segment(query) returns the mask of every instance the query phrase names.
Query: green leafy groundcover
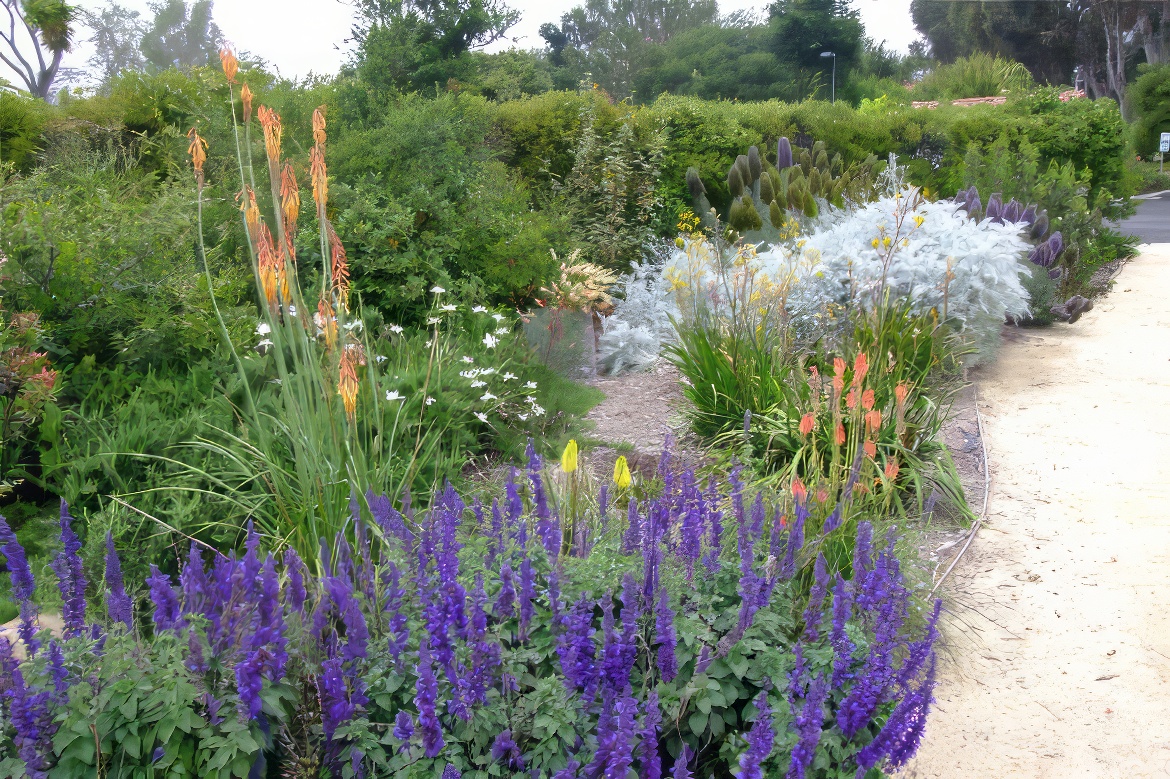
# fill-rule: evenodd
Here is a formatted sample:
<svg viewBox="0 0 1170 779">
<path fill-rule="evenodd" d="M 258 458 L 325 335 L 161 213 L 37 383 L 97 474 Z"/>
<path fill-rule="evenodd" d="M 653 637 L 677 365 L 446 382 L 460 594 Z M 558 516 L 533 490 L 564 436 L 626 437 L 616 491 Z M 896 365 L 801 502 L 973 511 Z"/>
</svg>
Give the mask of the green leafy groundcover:
<svg viewBox="0 0 1170 779">
<path fill-rule="evenodd" d="M 201 776 L 590 777 L 663 776 L 877 776 L 904 763 L 917 748 L 931 699 L 938 604 L 925 620 L 910 597 L 889 539 L 875 548 L 869 523 L 854 524 L 856 555 L 834 571 L 819 550 L 841 533 L 842 505 L 811 521 L 805 503 L 767 505 L 763 495 L 749 501 L 735 471 L 724 484 L 671 470 L 667 458 L 652 484 L 600 491 L 588 508 L 573 460 L 550 477 L 532 453 L 526 475 L 514 472 L 499 500 L 468 505 L 450 487 L 434 497 L 430 512 L 398 511 L 383 497 L 354 498 L 351 542 L 322 543 L 320 575 L 313 575 L 293 552 L 263 552 L 264 539 L 250 532 L 243 552 L 213 557 L 196 544 L 176 583 L 152 566 L 148 599 L 128 596 L 112 542 L 102 571 L 85 570 L 65 507 L 60 521 L 63 550 L 53 564 L 62 593 L 63 638 L 36 631 L 33 575 L 8 525 L 0 520 L 0 540 L 22 615 L 20 634 L 29 656 L 19 661 L 7 639 L 0 639 L 1 776 Z M 86 603 L 87 592 L 104 594 L 105 614 Z M 825 530 L 805 537 L 805 522 Z"/>
</svg>

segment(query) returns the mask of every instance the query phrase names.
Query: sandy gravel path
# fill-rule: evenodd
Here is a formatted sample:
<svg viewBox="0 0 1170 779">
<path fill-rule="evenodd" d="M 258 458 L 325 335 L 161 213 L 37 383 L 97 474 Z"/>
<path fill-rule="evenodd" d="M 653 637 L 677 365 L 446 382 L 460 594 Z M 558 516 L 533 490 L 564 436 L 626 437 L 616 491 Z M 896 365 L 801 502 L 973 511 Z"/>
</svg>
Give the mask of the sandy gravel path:
<svg viewBox="0 0 1170 779">
<path fill-rule="evenodd" d="M 907 773 L 914 777 L 1059 778 L 1071 777 L 1170 778 L 1170 244 L 1156 244 L 1127 266 L 1110 294 L 1075 326 L 1015 331 L 994 365 L 978 379 L 992 463 L 993 482 L 988 522 L 946 586 L 949 610 L 937 700 L 919 757 Z"/>
</svg>

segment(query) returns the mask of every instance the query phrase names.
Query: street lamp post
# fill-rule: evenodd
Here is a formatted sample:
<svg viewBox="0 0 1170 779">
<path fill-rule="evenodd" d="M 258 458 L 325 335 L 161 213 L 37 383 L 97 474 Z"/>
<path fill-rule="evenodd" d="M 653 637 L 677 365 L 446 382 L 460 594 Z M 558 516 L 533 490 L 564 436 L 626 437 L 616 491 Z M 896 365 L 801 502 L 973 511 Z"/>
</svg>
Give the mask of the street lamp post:
<svg viewBox="0 0 1170 779">
<path fill-rule="evenodd" d="M 836 58 L 837 55 L 833 52 L 826 51 L 821 53 L 820 57 L 824 58 L 828 57 L 832 57 L 832 81 L 831 102 L 835 105 L 835 80 Z"/>
</svg>

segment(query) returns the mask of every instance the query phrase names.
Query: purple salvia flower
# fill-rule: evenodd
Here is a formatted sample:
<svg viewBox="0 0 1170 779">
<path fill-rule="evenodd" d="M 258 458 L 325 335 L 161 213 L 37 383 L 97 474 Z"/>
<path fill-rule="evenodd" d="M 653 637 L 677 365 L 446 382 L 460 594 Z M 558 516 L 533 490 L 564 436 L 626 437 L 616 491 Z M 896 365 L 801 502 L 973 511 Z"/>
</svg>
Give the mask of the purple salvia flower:
<svg viewBox="0 0 1170 779">
<path fill-rule="evenodd" d="M 629 554 L 640 547 L 641 543 L 641 523 L 638 512 L 638 504 L 636 499 L 631 497 L 628 504 L 627 521 L 627 529 L 623 539 L 623 553 Z"/>
<path fill-rule="evenodd" d="M 784 557 L 781 563 L 779 574 L 780 578 L 787 581 L 795 575 L 796 563 L 796 554 L 803 548 L 805 523 L 809 516 L 806 501 L 798 501 L 794 508 L 794 517 L 788 537 Z"/>
<path fill-rule="evenodd" d="M 709 551 L 705 562 L 708 569 L 713 573 L 718 569 L 720 556 L 722 552 L 722 535 L 723 531 L 722 522 L 723 512 L 719 507 L 720 501 L 716 483 L 713 476 L 708 481 L 708 488 L 704 500 L 705 510 L 710 521 L 709 532 Z"/>
<path fill-rule="evenodd" d="M 262 648 L 248 654 L 245 659 L 235 665 L 235 676 L 238 694 L 241 700 L 242 712 L 247 715 L 249 719 L 255 720 L 261 713 L 263 704 L 260 694 L 263 686 L 263 669 L 268 661 L 267 652 Z"/>
<path fill-rule="evenodd" d="M 433 759 L 440 753 L 445 744 L 441 726 L 436 713 L 436 705 L 438 694 L 438 685 L 435 677 L 431 655 L 425 640 L 420 643 L 419 660 L 416 669 L 417 683 L 414 701 L 419 713 L 419 726 L 422 734 L 425 756 Z"/>
<path fill-rule="evenodd" d="M 32 599 L 35 593 L 35 582 L 23 548 L 3 516 L 0 516 L 0 552 L 6 557 L 11 586 L 12 598 L 19 603 L 20 613 L 20 623 L 17 634 L 27 648 L 30 656 L 34 656 L 41 644 L 36 637 L 37 608 Z"/>
<path fill-rule="evenodd" d="M 64 638 L 79 636 L 85 629 L 85 613 L 86 607 L 85 596 L 86 580 L 81 559 L 78 554 L 82 546 L 80 540 L 72 528 L 67 503 L 62 499 L 60 506 L 60 537 L 63 548 L 55 557 L 51 566 L 58 579 L 58 587 L 62 597 L 62 617 L 64 625 Z"/>
<path fill-rule="evenodd" d="M 804 614 L 805 627 L 803 639 L 807 642 L 815 642 L 818 636 L 821 622 L 825 598 L 828 590 L 829 580 L 826 561 L 823 554 L 818 553 L 814 568 L 814 582 L 810 590 L 809 599 Z"/>
<path fill-rule="evenodd" d="M 523 771 L 525 765 L 523 757 L 518 746 L 512 737 L 512 733 L 509 728 L 496 736 L 491 748 L 492 759 L 498 763 L 505 760 L 510 770 L 516 772 Z"/>
<path fill-rule="evenodd" d="M 623 695 L 606 705 L 598 724 L 598 747 L 587 773 L 591 776 L 602 776 L 615 779 L 626 776 L 633 763 L 633 741 L 636 735 L 636 723 L 637 703 L 632 697 Z"/>
<path fill-rule="evenodd" d="M 705 673 L 713 660 L 711 653 L 710 647 L 703 645 L 696 663 L 695 670 L 696 675 Z"/>
<path fill-rule="evenodd" d="M 672 779 L 692 779 L 692 775 L 689 768 L 689 764 L 694 755 L 694 753 L 687 744 L 684 743 L 679 756 L 675 761 L 672 773 Z"/>
<path fill-rule="evenodd" d="M 765 510 L 762 493 L 757 493 L 755 500 L 753 502 L 750 514 L 750 521 L 749 530 L 754 540 L 759 540 L 763 535 L 763 529 L 765 514 Z"/>
<path fill-rule="evenodd" d="M 68 700 L 68 672 L 64 664 L 64 656 L 60 644 L 54 640 L 50 640 L 48 647 L 48 669 L 53 685 L 58 705 L 65 705 Z"/>
<path fill-rule="evenodd" d="M 179 580 L 183 598 L 183 614 L 203 614 L 208 608 L 207 600 L 212 599 L 211 589 L 206 575 L 200 549 L 194 541 L 190 545 L 188 558 L 180 574 Z M 108 553 L 112 548 L 112 541 L 107 533 L 107 547 Z"/>
<path fill-rule="evenodd" d="M 53 753 L 52 738 L 57 728 L 53 708 L 54 696 L 48 691 L 38 691 L 27 685 L 19 668 L 14 668 L 9 681 L 9 687 L 5 695 L 8 700 L 8 720 L 14 732 L 13 740 L 17 757 L 24 762 L 26 775 L 32 779 L 47 779 Z M 5 649 L 8 643 L 4 639 Z"/>
<path fill-rule="evenodd" d="M 908 690 L 876 737 L 857 754 L 860 776 L 888 756 L 890 767 L 896 770 L 904 765 L 916 752 L 921 741 L 925 723 L 932 700 L 935 670 L 935 659 L 932 654 L 925 679 L 917 688 Z"/>
<path fill-rule="evenodd" d="M 482 704 L 486 702 L 486 695 L 489 679 L 499 661 L 497 647 L 487 640 L 487 618 L 484 608 L 487 600 L 484 588 L 482 574 L 477 574 L 475 588 L 472 595 L 472 607 L 468 639 L 471 651 L 471 669 L 467 678 L 469 703 Z"/>
<path fill-rule="evenodd" d="M 350 701 L 343 669 L 343 660 L 339 657 L 332 657 L 322 662 L 322 673 L 319 684 L 322 725 L 326 739 L 332 741 L 337 728 L 350 721 L 356 713 L 356 706 Z"/>
<path fill-rule="evenodd" d="M 365 762 L 364 764 L 365 755 L 360 749 L 352 748 L 350 755 L 350 765 L 352 774 L 355 779 L 366 779 Z"/>
<path fill-rule="evenodd" d="M 767 702 L 767 692 L 761 692 L 755 702 L 758 711 L 756 719 L 746 736 L 748 747 L 739 757 L 739 769 L 734 775 L 739 779 L 763 779 L 762 763 L 771 755 L 774 743 L 771 712 Z"/>
<path fill-rule="evenodd" d="M 501 622 L 509 620 L 514 616 L 514 609 L 516 598 L 516 593 L 514 583 L 514 575 L 510 565 L 505 561 L 500 570 L 500 589 L 493 607 L 493 612 L 496 619 Z"/>
<path fill-rule="evenodd" d="M 303 614 L 307 594 L 304 582 L 304 565 L 294 549 L 290 548 L 283 553 L 283 562 L 288 581 L 285 590 L 290 610 L 299 614 Z"/>
<path fill-rule="evenodd" d="M 904 689 L 909 687 L 914 679 L 916 679 L 922 668 L 926 665 L 928 658 L 933 657 L 933 646 L 938 637 L 937 623 L 941 614 L 942 602 L 936 598 L 932 613 L 928 620 L 924 637 L 919 641 L 910 643 L 906 657 L 898 674 L 897 680 L 900 687 Z"/>
<path fill-rule="evenodd" d="M 485 560 L 485 569 L 493 568 L 496 557 L 503 554 L 504 550 L 503 519 L 498 499 L 493 499 L 491 508 L 492 524 L 492 530 Z"/>
<path fill-rule="evenodd" d="M 594 630 L 592 623 L 595 603 L 583 593 L 578 601 L 572 606 L 566 619 L 565 629 L 557 636 L 557 649 L 563 674 L 567 687 L 581 691 L 586 701 L 593 701 L 597 686 L 596 647 L 593 640 Z"/>
<path fill-rule="evenodd" d="M 523 513 L 523 500 L 520 494 L 516 481 L 518 474 L 517 470 L 513 467 L 510 471 L 505 484 L 505 518 L 508 526 L 515 526 Z"/>
<path fill-rule="evenodd" d="M 462 774 L 453 764 L 447 764 L 442 774 L 441 779 L 462 779 Z"/>
<path fill-rule="evenodd" d="M 576 779 L 580 764 L 574 759 L 570 759 L 565 768 L 559 770 L 553 775 L 553 779 Z"/>
<path fill-rule="evenodd" d="M 534 603 L 535 595 L 534 576 L 530 560 L 527 556 L 522 561 L 520 571 L 519 614 L 519 637 L 521 642 L 526 642 L 528 638 L 528 629 L 534 614 Z"/>
<path fill-rule="evenodd" d="M 414 734 L 415 727 L 412 715 L 408 712 L 400 709 L 396 716 L 395 723 L 392 734 L 398 740 L 404 742 L 408 742 Z"/>
<path fill-rule="evenodd" d="M 851 669 L 855 647 L 845 628 L 851 616 L 852 600 L 850 590 L 840 575 L 837 573 L 833 593 L 833 618 L 830 639 L 830 643 L 834 651 L 834 658 L 831 685 L 833 689 L 840 689 L 846 680 L 852 677 Z"/>
<path fill-rule="evenodd" d="M 701 551 L 703 529 L 701 499 L 689 505 L 683 510 L 681 532 L 681 539 L 678 551 L 685 562 L 688 582 L 693 580 L 694 568 L 700 557 Z"/>
<path fill-rule="evenodd" d="M 669 604 L 669 594 L 665 586 L 661 586 L 655 612 L 655 641 L 658 645 L 658 667 L 662 680 L 667 683 L 671 682 L 677 673 L 677 659 L 676 654 L 677 638 L 674 626 L 674 613 Z"/>
<path fill-rule="evenodd" d="M 598 499 L 598 512 L 602 530 L 603 533 L 608 523 L 609 495 L 608 485 L 604 484 L 599 488 Z"/>
<path fill-rule="evenodd" d="M 640 733 L 639 757 L 641 765 L 639 775 L 640 779 L 661 779 L 662 773 L 661 756 L 659 752 L 658 735 L 658 729 L 661 723 L 661 715 L 657 690 L 650 692 L 645 702 L 642 729 Z"/>
<path fill-rule="evenodd" d="M 828 682 L 822 675 L 812 683 L 801 710 L 793 725 L 798 740 L 792 751 L 791 760 L 786 779 L 803 779 L 812 763 L 821 737 L 823 722 L 823 705 L 828 692 Z"/>
<path fill-rule="evenodd" d="M 107 531 L 106 544 L 105 572 L 106 586 L 108 591 L 107 604 L 108 614 L 111 622 L 123 624 L 129 631 L 133 627 L 133 608 L 131 600 L 125 591 L 120 563 L 111 534 Z"/>
<path fill-rule="evenodd" d="M 278 683 L 283 679 L 288 659 L 287 645 L 288 641 L 284 633 L 284 626 L 283 608 L 280 601 L 280 585 L 273 558 L 269 554 L 261 572 L 261 580 L 260 595 L 258 600 L 259 626 L 252 639 L 253 650 L 265 646 L 270 647 L 270 664 L 268 676 L 272 682 Z"/>
<path fill-rule="evenodd" d="M 151 599 L 155 606 L 154 621 L 156 631 L 161 631 L 180 628 L 182 624 L 178 598 L 171 584 L 169 577 L 161 573 L 155 564 L 150 564 L 151 575 L 145 581 L 149 585 Z"/>
</svg>

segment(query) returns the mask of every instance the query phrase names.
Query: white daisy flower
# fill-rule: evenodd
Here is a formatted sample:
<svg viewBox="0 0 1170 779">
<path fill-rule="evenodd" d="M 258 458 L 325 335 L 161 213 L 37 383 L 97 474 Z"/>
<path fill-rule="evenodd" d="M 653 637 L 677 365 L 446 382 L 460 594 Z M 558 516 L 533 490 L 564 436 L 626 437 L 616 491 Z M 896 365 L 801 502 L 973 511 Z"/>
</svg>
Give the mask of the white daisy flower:
<svg viewBox="0 0 1170 779">
<path fill-rule="evenodd" d="M 498 343 L 498 339 L 491 334 L 485 334 L 483 342 L 487 348 L 491 349 L 495 347 Z"/>
<path fill-rule="evenodd" d="M 486 414 L 479 412 L 474 412 L 474 416 L 486 424 L 488 421 Z"/>
<path fill-rule="evenodd" d="M 496 373 L 497 369 L 493 367 L 482 369 L 481 375 L 492 375 Z"/>
<path fill-rule="evenodd" d="M 518 377 L 510 372 L 507 372 L 501 377 L 506 381 L 512 380 Z"/>
<path fill-rule="evenodd" d="M 536 403 L 536 399 L 532 396 L 526 396 L 524 401 L 530 404 L 534 404 Z"/>
<path fill-rule="evenodd" d="M 439 323 L 441 319 L 437 317 L 431 317 L 427 319 L 427 325 L 431 325 Z"/>
<path fill-rule="evenodd" d="M 288 311 L 290 316 L 295 317 L 297 316 L 297 313 L 295 305 L 288 305 Z"/>
<path fill-rule="evenodd" d="M 492 313 L 491 315 L 497 322 L 501 322 L 506 318 L 502 315 L 498 313 Z"/>
<path fill-rule="evenodd" d="M 463 362 L 469 364 L 473 363 L 474 361 L 472 357 L 468 356 L 464 356 L 461 358 Z"/>
<path fill-rule="evenodd" d="M 518 414 L 518 418 L 522 421 L 527 421 L 530 415 L 526 414 Z"/>
<path fill-rule="evenodd" d="M 256 328 L 255 333 L 259 335 L 267 335 L 271 333 L 271 328 L 269 324 L 265 322 L 260 322 Z"/>
<path fill-rule="evenodd" d="M 529 381 L 524 384 L 524 388 L 529 389 L 536 389 L 538 385 L 535 381 Z"/>
<path fill-rule="evenodd" d="M 400 394 L 397 390 L 393 391 L 387 391 L 385 396 L 387 401 L 404 401 L 404 396 Z"/>
<path fill-rule="evenodd" d="M 380 363 L 385 362 L 388 358 L 387 356 L 383 355 L 378 355 L 376 357 L 375 356 L 376 362 Z"/>
<path fill-rule="evenodd" d="M 478 380 L 473 381 L 470 386 L 474 388 L 478 388 L 481 387 L 486 386 L 486 382 L 476 379 Z"/>
<path fill-rule="evenodd" d="M 510 334 L 511 332 L 510 328 L 505 327 L 501 327 L 496 329 L 495 334 L 501 336 Z"/>
<path fill-rule="evenodd" d="M 490 400 L 499 399 L 495 395 L 489 392 L 485 392 L 483 396 L 481 396 L 480 400 L 485 402 Z"/>
<path fill-rule="evenodd" d="M 452 312 L 456 310 L 458 306 L 451 304 L 447 304 L 440 307 L 445 312 Z"/>
<path fill-rule="evenodd" d="M 472 307 L 472 313 L 486 313 L 487 309 L 483 305 L 479 306 Z"/>
<path fill-rule="evenodd" d="M 532 409 L 532 413 L 537 416 L 541 416 L 545 415 L 545 410 L 540 405 L 533 404 Z"/>
<path fill-rule="evenodd" d="M 435 284 L 429 291 L 436 294 L 441 294 L 446 292 L 445 289 Z"/>
<path fill-rule="evenodd" d="M 427 397 L 425 401 L 426 405 L 428 406 L 432 405 L 435 401 L 436 400 L 432 397 Z"/>
<path fill-rule="evenodd" d="M 405 329 L 399 325 L 395 324 L 394 325 L 390 325 L 388 329 L 392 332 L 396 334 L 401 334 Z"/>
<path fill-rule="evenodd" d="M 258 342 L 258 347 L 267 347 L 273 345 L 273 340 L 265 338 Z"/>
<path fill-rule="evenodd" d="M 361 330 L 364 326 L 362 321 L 358 318 L 346 323 L 345 328 L 348 331 Z"/>
</svg>

